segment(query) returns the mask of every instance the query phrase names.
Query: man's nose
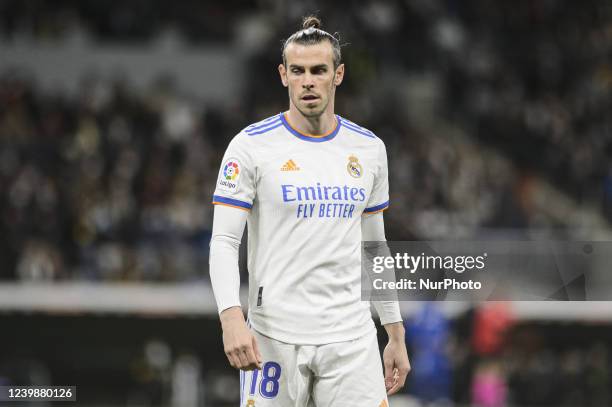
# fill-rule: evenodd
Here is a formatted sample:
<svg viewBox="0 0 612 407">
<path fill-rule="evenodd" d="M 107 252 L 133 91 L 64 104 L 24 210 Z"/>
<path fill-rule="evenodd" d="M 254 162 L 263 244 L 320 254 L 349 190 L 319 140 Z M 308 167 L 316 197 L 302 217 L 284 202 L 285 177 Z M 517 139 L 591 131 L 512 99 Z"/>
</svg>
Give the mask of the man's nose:
<svg viewBox="0 0 612 407">
<path fill-rule="evenodd" d="M 303 88 L 304 88 L 307 90 L 309 90 L 314 87 L 314 82 L 312 76 L 307 73 L 304 77 L 304 80 L 302 84 Z"/>
</svg>

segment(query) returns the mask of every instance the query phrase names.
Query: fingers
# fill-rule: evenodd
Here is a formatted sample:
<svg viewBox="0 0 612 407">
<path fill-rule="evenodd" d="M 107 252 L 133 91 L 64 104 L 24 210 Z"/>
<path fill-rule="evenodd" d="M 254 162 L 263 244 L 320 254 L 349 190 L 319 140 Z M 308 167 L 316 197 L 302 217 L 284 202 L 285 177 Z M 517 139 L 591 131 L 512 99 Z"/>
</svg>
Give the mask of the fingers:
<svg viewBox="0 0 612 407">
<path fill-rule="evenodd" d="M 237 352 L 237 356 L 240 362 L 240 367 L 238 368 L 245 370 L 249 370 L 250 363 L 247 355 L 248 351 L 248 347 L 246 346 L 242 346 Z"/>
<path fill-rule="evenodd" d="M 408 374 L 411 369 L 409 363 L 407 365 L 403 364 L 398 368 L 393 368 L 393 385 L 387 389 L 387 395 L 391 395 L 397 393 L 404 385 Z"/>
<path fill-rule="evenodd" d="M 237 369 L 241 368 L 239 367 L 240 363 L 238 358 L 237 360 L 235 356 L 236 356 L 234 352 L 226 349 L 225 352 L 227 358 L 229 362 L 232 367 Z"/>
<path fill-rule="evenodd" d="M 258 368 L 261 368 L 261 365 L 263 361 L 263 358 L 261 353 L 258 347 L 258 344 L 256 339 L 254 335 L 252 341 L 253 347 L 253 351 L 254 349 L 256 359 L 258 363 Z"/>
<path fill-rule="evenodd" d="M 394 394 L 400 390 L 402 386 L 399 383 L 399 376 L 398 369 L 394 369 L 393 372 L 393 380 L 391 386 L 387 388 L 387 395 L 391 395 Z"/>
<path fill-rule="evenodd" d="M 256 341 L 253 335 L 249 334 L 239 340 L 229 342 L 224 350 L 228 360 L 231 366 L 237 369 L 246 370 L 251 370 L 261 368 L 261 355 L 258 350 Z"/>
<path fill-rule="evenodd" d="M 387 358 L 383 358 L 384 365 L 385 385 L 386 390 L 388 391 L 393 387 L 395 383 L 394 376 L 394 361 L 391 359 Z"/>
<path fill-rule="evenodd" d="M 225 354 L 226 355 L 231 366 L 235 368 L 247 371 L 261 368 L 261 363 L 256 359 L 254 351 L 249 347 L 245 347 Z"/>
<path fill-rule="evenodd" d="M 244 352 L 244 354 L 246 357 L 248 365 L 251 369 L 257 369 L 261 368 L 260 363 L 257 358 L 256 356 L 256 352 L 253 345 L 256 341 L 254 337 L 253 336 L 253 340 L 251 342 L 251 346 L 247 347 Z"/>
</svg>

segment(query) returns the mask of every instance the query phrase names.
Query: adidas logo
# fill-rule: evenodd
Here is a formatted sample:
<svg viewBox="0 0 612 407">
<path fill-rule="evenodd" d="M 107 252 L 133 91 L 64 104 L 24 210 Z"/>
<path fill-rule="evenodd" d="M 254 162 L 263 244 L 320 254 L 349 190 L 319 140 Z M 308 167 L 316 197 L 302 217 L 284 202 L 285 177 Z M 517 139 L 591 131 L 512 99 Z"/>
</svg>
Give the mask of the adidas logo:
<svg viewBox="0 0 612 407">
<path fill-rule="evenodd" d="M 292 159 L 290 159 L 281 167 L 281 171 L 299 171 L 300 169 L 295 163 Z"/>
</svg>

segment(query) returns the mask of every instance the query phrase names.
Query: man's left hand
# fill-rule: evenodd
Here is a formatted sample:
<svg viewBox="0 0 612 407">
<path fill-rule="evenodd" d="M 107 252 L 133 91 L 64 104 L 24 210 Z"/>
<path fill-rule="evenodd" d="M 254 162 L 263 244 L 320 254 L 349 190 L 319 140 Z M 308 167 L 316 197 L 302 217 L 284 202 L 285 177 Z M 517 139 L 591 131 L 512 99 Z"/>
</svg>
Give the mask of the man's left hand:
<svg viewBox="0 0 612 407">
<path fill-rule="evenodd" d="M 389 337 L 389 341 L 384 350 L 383 357 L 385 380 L 385 385 L 388 396 L 398 392 L 404 386 L 407 375 L 411 369 L 410 363 L 408 358 L 404 335 L 404 328 L 402 322 L 395 323 L 384 325 Z"/>
</svg>

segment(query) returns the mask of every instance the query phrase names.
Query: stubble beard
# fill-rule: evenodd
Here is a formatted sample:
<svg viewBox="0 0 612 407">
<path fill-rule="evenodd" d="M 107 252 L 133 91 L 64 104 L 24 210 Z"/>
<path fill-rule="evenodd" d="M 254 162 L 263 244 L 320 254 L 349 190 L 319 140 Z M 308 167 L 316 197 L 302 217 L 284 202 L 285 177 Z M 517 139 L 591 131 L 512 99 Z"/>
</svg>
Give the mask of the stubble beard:
<svg viewBox="0 0 612 407">
<path fill-rule="evenodd" d="M 329 101 L 328 100 L 325 104 L 311 109 L 306 107 L 305 108 L 301 108 L 297 103 L 296 106 L 299 112 L 305 117 L 309 118 L 313 118 L 320 117 L 326 109 L 328 105 Z"/>
<path fill-rule="evenodd" d="M 324 113 L 328 106 L 331 98 L 333 94 L 332 90 L 330 90 L 324 103 L 317 108 L 310 109 L 306 107 L 301 107 L 302 100 L 300 99 L 294 100 L 294 104 L 299 112 L 306 118 L 316 118 L 320 117 Z"/>
</svg>

